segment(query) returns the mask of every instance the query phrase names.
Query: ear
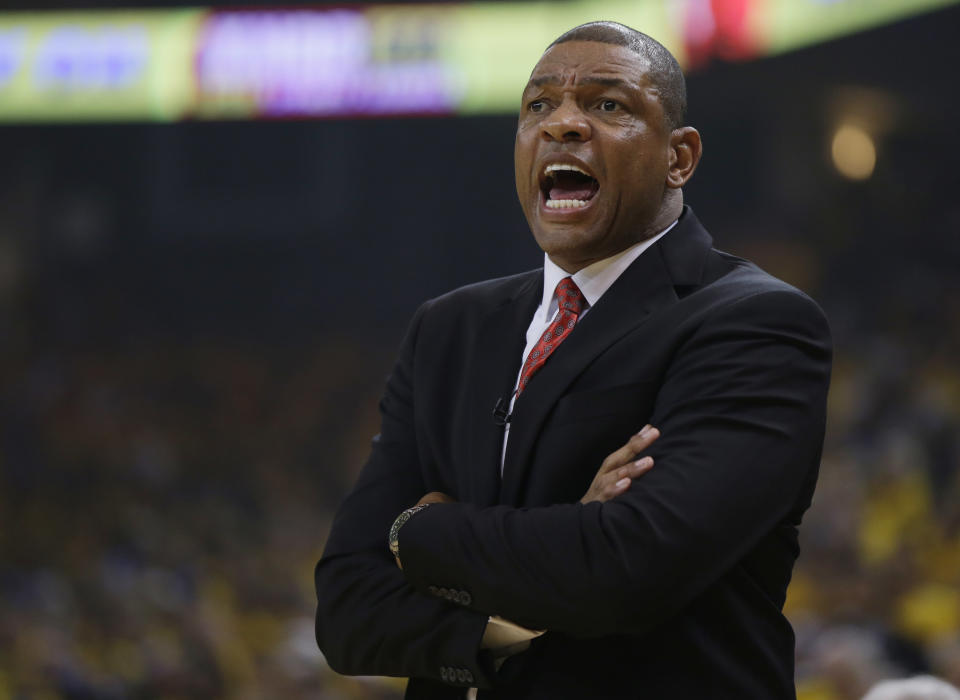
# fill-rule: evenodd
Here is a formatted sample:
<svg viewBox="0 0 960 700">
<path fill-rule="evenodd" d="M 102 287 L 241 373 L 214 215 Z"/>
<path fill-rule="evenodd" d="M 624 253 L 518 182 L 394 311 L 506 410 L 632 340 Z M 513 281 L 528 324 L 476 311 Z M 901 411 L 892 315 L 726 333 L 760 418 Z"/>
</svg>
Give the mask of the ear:
<svg viewBox="0 0 960 700">
<path fill-rule="evenodd" d="M 669 167 L 665 184 L 670 188 L 681 188 L 692 176 L 698 164 L 702 154 L 702 145 L 699 133 L 695 128 L 687 126 L 673 130 L 670 137 Z"/>
</svg>

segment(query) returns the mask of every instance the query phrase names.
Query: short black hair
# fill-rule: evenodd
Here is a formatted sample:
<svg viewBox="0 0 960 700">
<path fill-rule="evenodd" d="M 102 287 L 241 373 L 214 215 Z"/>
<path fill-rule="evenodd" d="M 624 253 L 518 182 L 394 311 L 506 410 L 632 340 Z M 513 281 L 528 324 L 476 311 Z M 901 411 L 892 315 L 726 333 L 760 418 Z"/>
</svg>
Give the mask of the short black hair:
<svg viewBox="0 0 960 700">
<path fill-rule="evenodd" d="M 667 124 L 670 129 L 675 129 L 683 125 L 686 117 L 687 101 L 685 77 L 675 57 L 660 43 L 648 35 L 620 23 L 608 21 L 596 21 L 580 25 L 564 33 L 548 46 L 547 50 L 558 44 L 573 41 L 593 41 L 626 47 L 646 60 L 649 64 L 649 76 L 659 92 Z"/>
</svg>

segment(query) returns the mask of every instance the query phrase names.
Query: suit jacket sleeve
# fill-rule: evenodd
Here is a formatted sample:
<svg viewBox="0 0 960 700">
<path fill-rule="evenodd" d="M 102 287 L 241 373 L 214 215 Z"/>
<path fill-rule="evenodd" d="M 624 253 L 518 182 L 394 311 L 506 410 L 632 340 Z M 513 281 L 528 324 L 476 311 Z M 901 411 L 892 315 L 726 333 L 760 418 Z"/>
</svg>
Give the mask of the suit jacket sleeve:
<svg viewBox="0 0 960 700">
<path fill-rule="evenodd" d="M 483 687 L 488 686 L 486 661 L 477 655 L 487 616 L 415 590 L 397 567 L 387 546 L 387 536 L 391 523 L 402 510 L 414 504 L 426 491 L 420 476 L 413 424 L 413 361 L 420 322 L 427 304 L 415 314 L 380 405 L 382 417 L 381 433 L 374 439 L 371 454 L 356 484 L 337 513 L 323 556 L 314 572 L 318 600 L 316 631 L 318 643 L 332 669 L 342 673 L 353 674 L 421 677 Z"/>
<path fill-rule="evenodd" d="M 525 510 L 497 506 L 483 509 L 464 504 L 438 504 L 414 516 L 399 534 L 406 578 L 421 591 L 431 584 L 468 587 L 473 609 L 503 616 L 527 626 L 583 636 L 642 632 L 682 608 L 732 567 L 782 522 L 799 523 L 818 467 L 825 422 L 825 403 L 830 371 L 830 336 L 823 314 L 810 299 L 797 292 L 776 290 L 753 294 L 712 312 L 678 347 L 662 381 L 651 421 L 663 434 L 650 451 L 656 465 L 620 497 L 603 504 L 567 504 Z"/>
</svg>

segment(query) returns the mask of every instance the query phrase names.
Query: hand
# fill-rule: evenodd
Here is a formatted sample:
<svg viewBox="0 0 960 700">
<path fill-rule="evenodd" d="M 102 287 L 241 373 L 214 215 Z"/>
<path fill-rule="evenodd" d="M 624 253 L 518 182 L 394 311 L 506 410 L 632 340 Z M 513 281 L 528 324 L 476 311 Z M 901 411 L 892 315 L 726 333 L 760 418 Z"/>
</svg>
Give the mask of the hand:
<svg viewBox="0 0 960 700">
<path fill-rule="evenodd" d="M 584 504 L 591 502 L 605 502 L 622 494 L 630 487 L 632 480 L 638 478 L 653 467 L 653 459 L 648 456 L 637 460 L 637 455 L 649 447 L 660 435 L 660 431 L 648 424 L 622 447 L 605 458 L 592 483 L 580 502 Z"/>
<path fill-rule="evenodd" d="M 419 500 L 416 505 L 440 503 L 455 503 L 456 501 L 445 493 L 437 491 L 433 491 L 428 493 Z"/>
</svg>

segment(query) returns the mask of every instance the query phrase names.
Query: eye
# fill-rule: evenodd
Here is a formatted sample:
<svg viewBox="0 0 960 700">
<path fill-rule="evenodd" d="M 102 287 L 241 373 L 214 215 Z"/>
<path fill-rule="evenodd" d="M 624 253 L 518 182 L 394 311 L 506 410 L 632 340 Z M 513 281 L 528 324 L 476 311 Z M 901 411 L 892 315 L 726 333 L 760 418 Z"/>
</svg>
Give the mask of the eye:
<svg viewBox="0 0 960 700">
<path fill-rule="evenodd" d="M 534 100 L 529 103 L 528 108 L 530 112 L 538 113 L 542 112 L 545 108 L 545 104 L 543 100 Z"/>
<path fill-rule="evenodd" d="M 619 104 L 615 101 L 610 99 L 605 99 L 600 102 L 599 107 L 601 111 L 606 112 L 614 112 L 619 108 Z"/>
</svg>

